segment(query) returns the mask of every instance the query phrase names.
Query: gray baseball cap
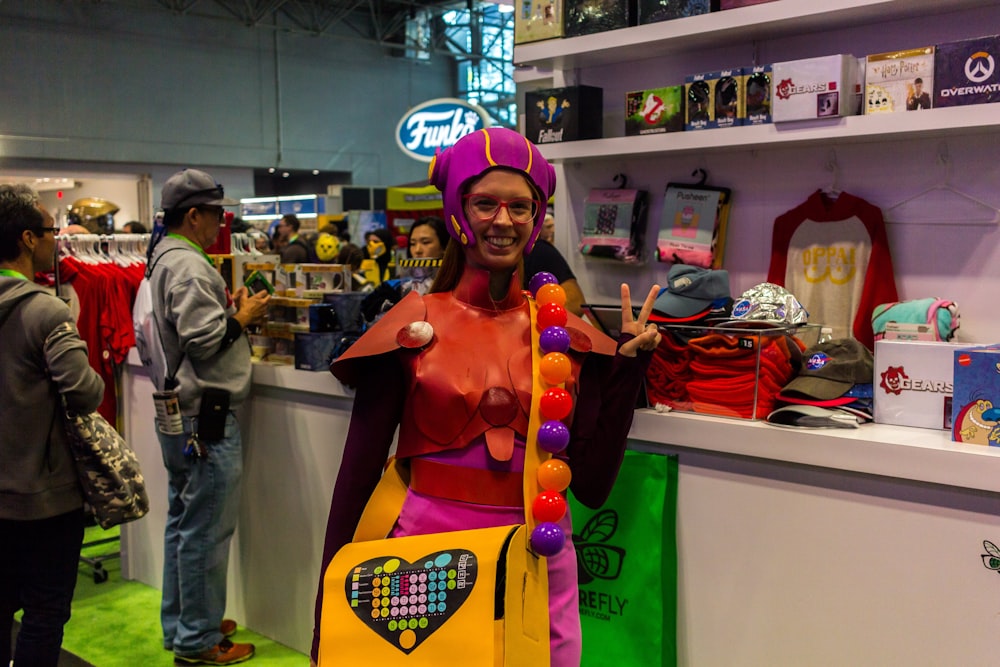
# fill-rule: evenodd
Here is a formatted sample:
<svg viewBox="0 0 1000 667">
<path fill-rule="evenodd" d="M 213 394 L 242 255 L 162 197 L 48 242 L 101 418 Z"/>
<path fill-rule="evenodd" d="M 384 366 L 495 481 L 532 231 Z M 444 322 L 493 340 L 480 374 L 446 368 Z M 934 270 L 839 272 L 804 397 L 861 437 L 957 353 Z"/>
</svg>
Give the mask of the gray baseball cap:
<svg viewBox="0 0 1000 667">
<path fill-rule="evenodd" d="M 180 171 L 171 176 L 163 186 L 161 200 L 161 207 L 165 210 L 203 205 L 228 206 L 240 204 L 237 200 L 225 197 L 223 186 L 210 175 L 203 171 L 189 168 Z"/>
<path fill-rule="evenodd" d="M 687 318 L 707 309 L 717 300 L 726 299 L 730 296 L 729 277 L 727 270 L 715 270 L 681 264 L 673 264 L 669 271 L 666 286 L 657 297 L 653 309 L 663 315 L 675 318 Z"/>
</svg>

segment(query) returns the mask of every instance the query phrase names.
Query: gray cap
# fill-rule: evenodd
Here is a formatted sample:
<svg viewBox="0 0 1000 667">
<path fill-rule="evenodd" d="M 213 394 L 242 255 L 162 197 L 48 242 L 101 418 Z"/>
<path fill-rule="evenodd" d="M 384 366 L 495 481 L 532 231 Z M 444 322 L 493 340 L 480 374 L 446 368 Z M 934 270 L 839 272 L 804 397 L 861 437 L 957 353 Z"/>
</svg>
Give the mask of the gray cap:
<svg viewBox="0 0 1000 667">
<path fill-rule="evenodd" d="M 224 196 L 224 189 L 212 176 L 203 171 L 195 169 L 184 169 L 171 176 L 166 182 L 162 190 L 161 207 L 165 210 L 202 205 L 228 206 L 237 205 L 238 201 Z"/>
<path fill-rule="evenodd" d="M 666 286 L 657 297 L 653 308 L 661 314 L 677 318 L 687 318 L 707 309 L 717 300 L 729 298 L 730 294 L 728 271 L 722 270 L 715 270 L 682 264 L 673 264 L 669 271 Z"/>
</svg>

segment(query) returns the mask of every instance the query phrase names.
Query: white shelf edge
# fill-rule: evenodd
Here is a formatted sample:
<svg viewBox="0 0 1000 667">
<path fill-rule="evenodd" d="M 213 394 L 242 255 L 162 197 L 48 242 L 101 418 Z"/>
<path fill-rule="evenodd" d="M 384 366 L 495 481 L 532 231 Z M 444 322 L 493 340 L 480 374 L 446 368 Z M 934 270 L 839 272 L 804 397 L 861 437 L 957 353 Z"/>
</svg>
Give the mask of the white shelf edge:
<svg viewBox="0 0 1000 667">
<path fill-rule="evenodd" d="M 977 446 L 953 442 L 948 431 L 866 423 L 857 429 L 833 429 L 815 430 L 780 428 L 758 421 L 749 421 L 683 413 L 658 413 L 652 410 L 637 410 L 629 438 L 643 442 L 724 454 L 730 454 L 845 471 L 1000 493 L 1000 448 Z"/>
<path fill-rule="evenodd" d="M 556 162 L 650 156 L 678 153 L 707 152 L 736 149 L 751 150 L 770 147 L 804 145 L 812 143 L 841 144 L 873 139 L 888 141 L 918 135 L 924 138 L 976 132 L 992 128 L 1000 128 L 1000 107 L 994 104 L 932 109 L 927 111 L 888 113 L 863 116 L 851 116 L 827 120 L 805 121 L 638 136 L 618 137 L 538 145 L 547 160 Z"/>
<path fill-rule="evenodd" d="M 924 14 L 997 4 L 995 0 L 829 0 L 778 0 L 762 4 L 572 38 L 554 39 L 519 45 L 514 48 L 514 63 L 520 65 L 531 65 L 544 69 L 569 69 L 629 62 L 637 59 L 637 52 L 644 59 L 690 50 L 709 47 L 726 39 L 762 39 L 791 34 L 833 29 L 865 21 L 882 21 Z"/>
<path fill-rule="evenodd" d="M 300 370 L 290 365 L 270 364 L 266 362 L 253 362 L 252 384 L 256 386 L 267 386 L 282 389 L 342 398 L 353 398 L 354 392 L 345 386 L 328 371 L 314 371 Z"/>
</svg>

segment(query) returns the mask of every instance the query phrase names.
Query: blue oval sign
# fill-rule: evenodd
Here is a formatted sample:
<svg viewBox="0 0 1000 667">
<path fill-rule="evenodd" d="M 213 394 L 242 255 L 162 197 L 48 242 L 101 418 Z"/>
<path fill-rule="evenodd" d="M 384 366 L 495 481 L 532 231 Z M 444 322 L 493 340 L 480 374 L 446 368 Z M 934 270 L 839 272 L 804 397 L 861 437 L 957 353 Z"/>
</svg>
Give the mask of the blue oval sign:
<svg viewBox="0 0 1000 667">
<path fill-rule="evenodd" d="M 461 137 L 490 125 L 490 118 L 484 109 L 458 98 L 437 98 L 417 105 L 401 118 L 396 127 L 396 141 L 402 151 L 414 159 L 429 163 L 436 153 L 452 145 Z"/>
</svg>

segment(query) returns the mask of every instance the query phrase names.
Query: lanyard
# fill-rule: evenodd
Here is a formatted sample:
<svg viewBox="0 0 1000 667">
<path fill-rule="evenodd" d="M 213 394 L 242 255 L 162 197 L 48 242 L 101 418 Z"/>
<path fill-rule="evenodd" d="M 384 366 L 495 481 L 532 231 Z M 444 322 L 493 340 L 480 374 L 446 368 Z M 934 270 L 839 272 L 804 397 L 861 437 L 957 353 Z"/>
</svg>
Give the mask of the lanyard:
<svg viewBox="0 0 1000 667">
<path fill-rule="evenodd" d="M 0 269 L 0 276 L 4 276 L 8 277 L 27 281 L 29 279 L 27 277 L 19 272 L 13 270 L 7 269 Z"/>
<path fill-rule="evenodd" d="M 179 240 L 182 240 L 186 242 L 201 253 L 209 264 L 214 268 L 215 266 L 210 256 L 199 246 L 191 240 L 184 236 L 174 233 L 170 233 L 166 236 Z"/>
</svg>

